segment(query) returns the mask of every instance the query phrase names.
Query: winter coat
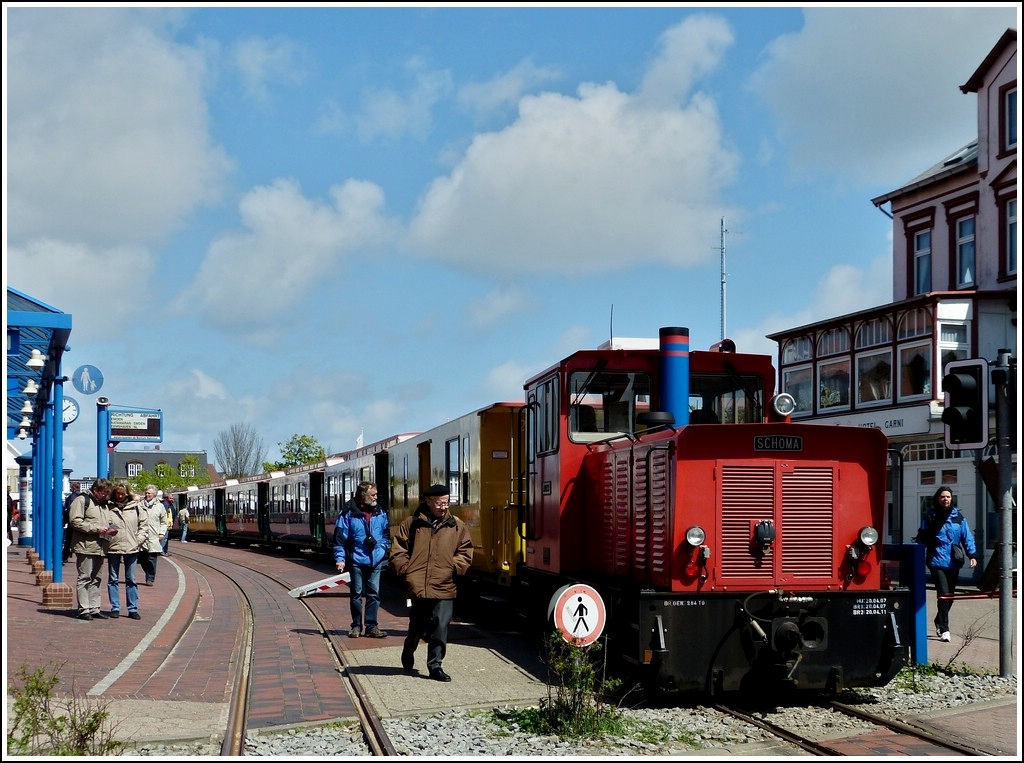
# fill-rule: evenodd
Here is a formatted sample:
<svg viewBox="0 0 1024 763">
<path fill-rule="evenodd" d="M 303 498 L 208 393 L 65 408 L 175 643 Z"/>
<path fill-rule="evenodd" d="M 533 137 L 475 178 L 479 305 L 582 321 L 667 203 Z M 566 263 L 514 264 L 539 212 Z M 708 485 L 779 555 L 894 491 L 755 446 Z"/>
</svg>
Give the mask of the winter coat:
<svg viewBox="0 0 1024 763">
<path fill-rule="evenodd" d="M 952 507 L 948 515 L 942 520 L 935 510 L 930 510 L 924 520 L 915 541 L 927 544 L 926 564 L 929 568 L 958 569 L 963 566 L 962 562 L 958 564 L 952 558 L 952 547 L 962 543 L 966 551 L 966 558 L 977 559 L 977 553 L 975 541 L 966 519 L 956 507 Z"/>
<path fill-rule="evenodd" d="M 389 520 L 385 511 L 378 506 L 372 507 L 369 514 L 364 512 L 364 508 L 358 505 L 355 499 L 350 499 L 337 519 L 334 533 L 333 550 L 336 563 L 354 564 L 363 567 L 376 567 L 387 559 L 391 544 Z"/>
<path fill-rule="evenodd" d="M 471 566 L 473 557 L 473 542 L 465 523 L 460 519 L 450 514 L 444 519 L 434 519 L 427 504 L 423 501 L 412 516 L 405 519 L 395 532 L 391 563 L 397 575 L 404 577 L 406 593 L 411 597 L 429 599 L 455 599 L 457 591 L 454 576 L 465 574 Z"/>
<path fill-rule="evenodd" d="M 139 506 L 148 515 L 149 534 L 142 549 L 152 553 L 162 553 L 162 540 L 167 532 L 167 513 L 162 503 L 155 497 L 151 502 L 142 497 L 139 501 Z"/>
<path fill-rule="evenodd" d="M 149 536 L 149 525 L 147 513 L 142 509 L 138 500 L 129 500 L 123 505 L 119 505 L 112 500 L 108 504 L 108 510 L 111 523 L 118 529 L 118 533 L 110 539 L 107 553 L 120 555 L 137 553 L 146 542 Z"/>
<path fill-rule="evenodd" d="M 91 495 L 82 493 L 78 495 L 72 502 L 69 512 L 69 525 L 72 530 L 72 552 L 88 556 L 106 556 L 109 540 L 100 537 L 99 532 L 109 526 L 110 520 L 108 509 L 94 500 Z"/>
</svg>

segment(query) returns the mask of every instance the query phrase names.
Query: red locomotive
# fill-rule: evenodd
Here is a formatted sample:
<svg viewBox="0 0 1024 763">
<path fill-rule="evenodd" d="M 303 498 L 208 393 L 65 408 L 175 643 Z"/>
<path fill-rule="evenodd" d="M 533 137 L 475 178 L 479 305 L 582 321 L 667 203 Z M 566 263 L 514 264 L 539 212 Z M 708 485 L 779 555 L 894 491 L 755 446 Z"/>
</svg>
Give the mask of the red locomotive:
<svg viewBox="0 0 1024 763">
<path fill-rule="evenodd" d="M 658 349 L 602 349 L 577 352 L 526 383 L 525 461 L 518 500 L 525 543 L 516 585 L 535 615 L 563 584 L 580 581 L 598 589 L 608 609 L 607 649 L 661 690 L 717 693 L 737 690 L 794 688 L 829 691 L 888 683 L 909 660 L 909 591 L 882 587 L 879 538 L 883 537 L 888 441 L 878 429 L 791 423 L 792 397 L 774 394 L 775 373 L 769 357 L 736 353 L 728 339 L 709 351 L 690 351 L 686 328 L 665 328 Z"/>
</svg>

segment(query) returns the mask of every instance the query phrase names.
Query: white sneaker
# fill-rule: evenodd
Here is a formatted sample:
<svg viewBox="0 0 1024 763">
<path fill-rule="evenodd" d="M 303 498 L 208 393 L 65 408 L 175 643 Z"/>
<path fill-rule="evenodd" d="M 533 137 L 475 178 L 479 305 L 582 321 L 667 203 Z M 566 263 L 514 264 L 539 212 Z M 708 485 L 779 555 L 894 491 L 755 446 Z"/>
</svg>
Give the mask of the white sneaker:
<svg viewBox="0 0 1024 763">
<path fill-rule="evenodd" d="M 950 642 L 951 640 L 951 635 L 949 631 L 944 631 L 941 635 L 941 641 L 946 642 Z"/>
</svg>

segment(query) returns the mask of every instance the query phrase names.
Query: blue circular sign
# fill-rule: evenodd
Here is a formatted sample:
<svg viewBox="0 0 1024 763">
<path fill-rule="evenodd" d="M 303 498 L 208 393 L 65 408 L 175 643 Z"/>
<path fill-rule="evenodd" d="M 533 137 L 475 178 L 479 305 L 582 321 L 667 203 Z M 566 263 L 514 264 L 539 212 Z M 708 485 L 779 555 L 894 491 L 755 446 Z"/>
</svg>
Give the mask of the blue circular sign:
<svg viewBox="0 0 1024 763">
<path fill-rule="evenodd" d="M 82 365 L 74 371 L 72 378 L 72 382 L 76 390 L 83 394 L 95 394 L 100 390 L 103 384 L 103 376 L 99 369 L 91 365 Z"/>
</svg>

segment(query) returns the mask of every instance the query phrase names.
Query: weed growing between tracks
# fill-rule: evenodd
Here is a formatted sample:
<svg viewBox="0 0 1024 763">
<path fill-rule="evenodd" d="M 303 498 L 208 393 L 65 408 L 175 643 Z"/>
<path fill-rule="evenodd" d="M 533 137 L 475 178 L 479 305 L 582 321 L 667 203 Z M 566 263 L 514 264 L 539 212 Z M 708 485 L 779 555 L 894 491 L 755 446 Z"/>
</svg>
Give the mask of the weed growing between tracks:
<svg viewBox="0 0 1024 763">
<path fill-rule="evenodd" d="M 7 753 L 13 755 L 51 755 L 72 756 L 112 754 L 121 751 L 125 744 L 112 738 L 116 729 L 107 723 L 110 716 L 107 703 L 91 701 L 77 694 L 73 682 L 70 694 L 63 698 L 57 698 L 53 691 L 60 681 L 59 673 L 62 666 L 51 662 L 48 669 L 43 667 L 31 672 L 25 664 L 16 671 L 17 685 L 8 685 L 8 695 L 13 701 L 7 734 Z"/>
<path fill-rule="evenodd" d="M 616 706 L 606 702 L 606 695 L 620 688 L 620 681 L 606 676 L 605 665 L 600 659 L 600 642 L 584 647 L 565 641 L 560 632 L 553 632 L 546 641 L 546 663 L 549 669 L 548 696 L 535 708 L 498 708 L 491 711 L 492 719 L 501 727 L 523 733 L 556 736 L 563 739 L 603 739 L 609 737 L 627 737 L 649 744 L 658 744 L 666 741 L 673 735 L 667 724 L 639 723 L 624 717 Z M 695 746 L 695 740 L 685 740 Z"/>
</svg>

